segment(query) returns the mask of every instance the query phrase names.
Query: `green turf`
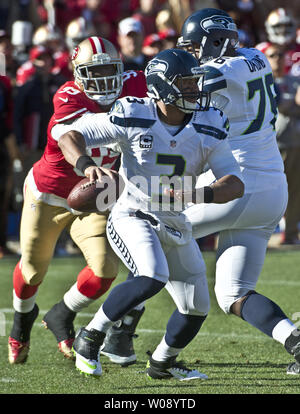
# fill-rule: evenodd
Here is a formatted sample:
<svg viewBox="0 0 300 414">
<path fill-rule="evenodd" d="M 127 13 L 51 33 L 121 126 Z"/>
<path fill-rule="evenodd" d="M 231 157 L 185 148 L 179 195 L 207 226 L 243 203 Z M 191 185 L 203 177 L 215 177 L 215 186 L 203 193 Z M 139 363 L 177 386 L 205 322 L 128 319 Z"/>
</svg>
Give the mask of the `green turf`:
<svg viewBox="0 0 300 414">
<path fill-rule="evenodd" d="M 285 374 L 287 364 L 292 360 L 281 345 L 234 316 L 227 316 L 218 308 L 213 291 L 215 253 L 204 253 L 211 295 L 211 309 L 208 317 L 199 334 L 194 340 L 182 353 L 181 357 L 189 367 L 196 368 L 208 375 L 209 379 L 204 381 L 179 382 L 175 380 L 149 380 L 144 373 L 147 360 L 146 350 L 152 351 L 161 338 L 168 318 L 175 308 L 172 300 L 164 290 L 147 302 L 147 309 L 138 327 L 138 338 L 134 340 L 138 362 L 130 367 L 122 368 L 110 362 L 106 357 L 102 357 L 103 375 L 100 379 L 87 378 L 75 370 L 73 362 L 65 359 L 57 350 L 56 342 L 51 333 L 42 327 L 41 322 L 44 311 L 60 300 L 64 292 L 74 283 L 77 272 L 85 265 L 81 257 L 57 258 L 53 260 L 44 283 L 40 287 L 37 302 L 41 311 L 32 331 L 30 355 L 26 364 L 22 365 L 10 366 L 7 361 L 7 340 L 11 327 L 13 317 L 12 308 L 12 272 L 17 259 L 1 259 L 0 264 L 1 291 L 0 296 L 0 322 L 5 319 L 5 326 L 0 325 L 0 394 L 189 394 L 298 394 L 300 390 L 300 377 Z M 295 251 L 269 252 L 256 290 L 277 302 L 289 316 L 299 323 L 300 315 L 299 295 L 300 281 L 299 277 L 300 255 L 296 250 Z M 102 298 L 76 317 L 76 328 L 86 325 L 103 300 Z M 123 281 L 127 273 L 122 267 L 118 280 Z"/>
</svg>

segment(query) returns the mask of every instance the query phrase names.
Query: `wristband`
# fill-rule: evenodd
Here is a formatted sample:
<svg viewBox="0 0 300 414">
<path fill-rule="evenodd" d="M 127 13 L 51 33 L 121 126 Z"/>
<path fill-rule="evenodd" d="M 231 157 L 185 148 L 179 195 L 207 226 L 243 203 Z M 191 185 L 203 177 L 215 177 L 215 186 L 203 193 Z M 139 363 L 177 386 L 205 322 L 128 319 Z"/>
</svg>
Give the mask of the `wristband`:
<svg viewBox="0 0 300 414">
<path fill-rule="evenodd" d="M 211 203 L 213 202 L 214 194 L 213 188 L 209 186 L 205 186 L 204 189 L 204 203 Z"/>
<path fill-rule="evenodd" d="M 90 156 L 86 155 L 82 155 L 84 156 L 80 156 L 77 160 L 75 167 L 79 170 L 84 174 L 85 169 L 90 166 L 96 166 L 96 164 L 93 159 Z"/>
</svg>

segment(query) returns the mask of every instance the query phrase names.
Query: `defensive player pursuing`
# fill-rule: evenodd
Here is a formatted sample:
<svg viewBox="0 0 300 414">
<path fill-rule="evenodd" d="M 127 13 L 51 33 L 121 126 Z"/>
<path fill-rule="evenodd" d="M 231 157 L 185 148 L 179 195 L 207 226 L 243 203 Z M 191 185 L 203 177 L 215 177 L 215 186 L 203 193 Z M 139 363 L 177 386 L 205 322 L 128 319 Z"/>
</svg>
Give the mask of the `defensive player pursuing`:
<svg viewBox="0 0 300 414">
<path fill-rule="evenodd" d="M 285 211 L 288 199 L 286 178 L 284 173 L 282 160 L 276 142 L 275 121 L 277 112 L 272 72 L 271 68 L 264 54 L 255 49 L 238 48 L 238 37 L 235 23 L 227 13 L 221 10 L 208 8 L 193 13 L 184 23 L 178 45 L 196 56 L 205 72 L 204 91 L 210 91 L 212 105 L 225 112 L 230 122 L 229 143 L 235 157 L 241 168 L 246 191 L 243 197 L 225 204 L 199 204 L 191 207 L 183 213 L 193 225 L 193 237 L 200 238 L 219 232 L 219 240 L 217 252 L 215 292 L 219 306 L 225 313 L 236 315 L 282 344 L 289 353 L 295 356 L 296 362 L 290 364 L 287 369 L 287 374 L 300 374 L 300 332 L 278 305 L 268 298 L 255 291 L 256 284 L 263 265 L 269 240 Z M 112 328 L 105 342 L 105 348 L 111 360 L 118 363 L 135 355 L 132 342 L 135 325 L 130 338 L 127 333 L 128 330 Z M 211 170 L 201 177 L 198 185 L 208 185 L 215 180 Z"/>
<path fill-rule="evenodd" d="M 174 377 L 183 380 L 207 378 L 204 374 L 187 368 L 176 362 L 177 355 L 197 334 L 209 311 L 209 297 L 203 258 L 196 242 L 191 237 L 191 227 L 181 213 L 183 206 L 180 197 L 192 196 L 194 201 L 208 203 L 223 203 L 242 196 L 244 186 L 240 178 L 240 171 L 227 142 L 227 119 L 219 110 L 212 108 L 201 111 L 206 105 L 198 105 L 197 100 L 202 96 L 197 85 L 203 73 L 196 59 L 184 50 L 170 49 L 159 53 L 147 66 L 145 73 L 150 97 L 143 99 L 124 98 L 117 101 L 108 115 L 97 114 L 86 115 L 70 127 L 70 131 L 62 135 L 64 128 L 56 127 L 55 135 L 60 136 L 58 143 L 67 161 L 73 166 L 80 165 L 84 174 L 92 180 L 97 178 L 101 180 L 102 172 L 85 154 L 86 148 L 99 144 L 119 143 L 122 153 L 120 172 L 127 186 L 112 210 L 107 227 L 108 238 L 114 251 L 133 274 L 133 278 L 122 283 L 113 288 L 104 303 L 86 328 L 81 328 L 73 344 L 76 356 L 76 367 L 84 373 L 99 376 L 102 371 L 99 359 L 100 348 L 108 328 L 136 305 L 158 293 L 165 286 L 178 307 L 168 321 L 165 335 L 148 362 L 147 374 L 154 379 Z M 193 182 L 208 162 L 218 180 L 211 185 L 194 191 Z M 169 191 L 177 196 L 168 204 L 163 190 L 164 184 Z"/>
<path fill-rule="evenodd" d="M 54 97 L 54 113 L 47 128 L 48 139 L 45 151 L 41 159 L 33 166 L 26 179 L 24 189 L 25 193 L 20 232 L 22 256 L 14 271 L 13 278 L 13 304 L 15 311 L 13 326 L 8 340 L 9 354 L 9 362 L 13 364 L 26 362 L 29 350 L 30 332 L 39 311 L 35 301 L 38 289 L 46 273 L 54 251 L 57 240 L 64 229 L 69 230 L 71 236 L 84 255 L 87 265 L 78 275 L 77 281 L 65 295 L 63 300 L 52 308 L 44 317 L 44 323 L 55 335 L 60 350 L 68 357 L 73 357 L 71 350 L 74 337 L 73 321 L 76 313 L 106 292 L 117 274 L 118 266 L 118 259 L 111 249 L 105 235 L 107 213 L 78 214 L 68 207 L 66 200 L 70 191 L 77 182 L 83 178 L 83 174 L 66 161 L 52 134 L 52 128 L 56 125 L 70 124 L 84 114 L 90 112 L 107 112 L 118 97 L 132 95 L 144 97 L 147 89 L 143 72 L 128 71 L 123 73 L 123 65 L 118 53 L 112 43 L 100 37 L 90 37 L 83 41 L 74 49 L 72 60 L 74 71 L 74 81 L 67 82 L 59 89 Z M 98 165 L 113 169 L 119 154 L 108 149 L 96 146 L 89 153 Z"/>
</svg>

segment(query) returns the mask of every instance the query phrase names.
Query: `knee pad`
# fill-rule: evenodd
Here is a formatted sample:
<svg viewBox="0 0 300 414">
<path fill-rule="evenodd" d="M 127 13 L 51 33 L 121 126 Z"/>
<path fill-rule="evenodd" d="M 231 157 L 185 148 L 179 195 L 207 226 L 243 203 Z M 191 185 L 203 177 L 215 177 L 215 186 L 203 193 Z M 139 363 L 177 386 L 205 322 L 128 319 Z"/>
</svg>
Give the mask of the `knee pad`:
<svg viewBox="0 0 300 414">
<path fill-rule="evenodd" d="M 217 285 L 215 285 L 214 289 L 217 301 L 219 306 L 223 311 L 224 313 L 229 314 L 231 306 L 238 298 L 235 298 L 235 300 L 232 296 L 224 294 L 224 293 L 221 289 L 219 290 Z"/>
<path fill-rule="evenodd" d="M 93 271 L 87 266 L 78 274 L 77 280 L 77 287 L 80 293 L 87 297 L 91 299 L 96 299 L 102 296 L 110 287 L 115 278 L 116 277 L 110 278 L 101 278 L 95 275 Z"/>
<path fill-rule="evenodd" d="M 38 289 L 39 283 L 34 285 L 29 285 L 23 276 L 21 268 L 21 264 L 19 261 L 14 270 L 13 277 L 13 285 L 14 291 L 17 297 L 24 300 L 30 298 L 35 295 Z"/>
<path fill-rule="evenodd" d="M 22 267 L 22 275 L 24 282 L 25 280 L 26 285 L 32 286 L 36 286 L 41 284 L 44 279 L 46 272 L 47 274 L 47 269 L 44 264 L 26 262 L 26 261 L 21 260 L 20 265 L 20 272 Z"/>
<path fill-rule="evenodd" d="M 208 314 L 210 307 L 210 301 L 206 278 L 205 276 L 201 275 L 194 275 L 183 281 L 169 281 L 166 286 L 167 289 L 170 294 L 175 302 L 180 313 L 189 315 L 204 316 Z"/>
</svg>

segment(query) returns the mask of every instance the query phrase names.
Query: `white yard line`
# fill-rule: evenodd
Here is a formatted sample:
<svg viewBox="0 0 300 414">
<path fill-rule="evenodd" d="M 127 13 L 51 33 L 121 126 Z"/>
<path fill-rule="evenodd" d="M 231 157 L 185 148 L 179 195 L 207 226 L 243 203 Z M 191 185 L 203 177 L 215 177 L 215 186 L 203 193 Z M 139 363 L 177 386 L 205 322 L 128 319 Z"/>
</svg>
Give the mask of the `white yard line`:
<svg viewBox="0 0 300 414">
<path fill-rule="evenodd" d="M 208 332 L 203 332 L 199 331 L 198 336 L 213 337 L 225 338 L 234 339 L 252 339 L 264 341 L 265 340 L 269 340 L 270 338 L 261 334 L 262 335 L 241 334 L 237 332 L 228 333 Z M 158 329 L 137 329 L 137 333 L 144 333 L 148 334 L 157 333 L 163 334 L 166 330 Z M 81 312 L 77 314 L 77 318 L 81 317 L 92 318 L 94 315 L 94 313 L 87 313 Z M 13 314 L 14 310 L 10 308 L 0 308 L 0 312 L 2 312 L 5 314 Z M 43 324 L 35 321 L 34 326 L 44 328 Z M 39 314 L 42 316 L 48 311 L 46 310 L 40 310 Z M 11 326 L 14 321 L 6 321 L 6 326 Z"/>
</svg>

